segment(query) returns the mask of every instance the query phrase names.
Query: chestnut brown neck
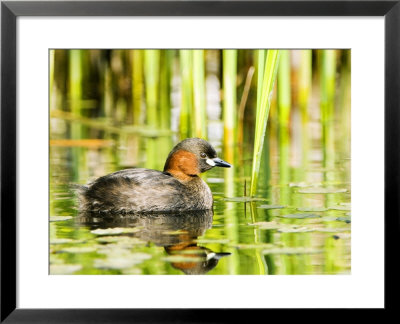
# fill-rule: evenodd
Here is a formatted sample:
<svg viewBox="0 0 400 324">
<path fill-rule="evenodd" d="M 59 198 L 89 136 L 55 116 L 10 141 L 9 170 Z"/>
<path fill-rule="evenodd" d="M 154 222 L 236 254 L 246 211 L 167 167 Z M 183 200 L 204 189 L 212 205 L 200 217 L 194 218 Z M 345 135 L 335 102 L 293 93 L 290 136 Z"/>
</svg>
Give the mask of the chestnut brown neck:
<svg viewBox="0 0 400 324">
<path fill-rule="evenodd" d="M 199 169 L 196 155 L 190 152 L 182 150 L 173 153 L 167 160 L 164 168 L 164 172 L 168 172 L 169 173 L 176 178 L 180 180 L 185 181 L 193 180 L 193 178 L 196 178 L 199 173 Z"/>
</svg>

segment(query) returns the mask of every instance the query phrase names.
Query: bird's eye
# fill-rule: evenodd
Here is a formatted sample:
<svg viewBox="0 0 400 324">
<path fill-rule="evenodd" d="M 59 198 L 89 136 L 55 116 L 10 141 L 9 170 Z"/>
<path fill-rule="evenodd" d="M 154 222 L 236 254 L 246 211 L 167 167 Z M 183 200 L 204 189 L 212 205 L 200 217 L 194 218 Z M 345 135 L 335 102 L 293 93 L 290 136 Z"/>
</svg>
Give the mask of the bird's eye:
<svg viewBox="0 0 400 324">
<path fill-rule="evenodd" d="M 207 155 L 205 155 L 207 154 L 203 152 L 199 155 L 203 158 L 206 158 Z"/>
</svg>

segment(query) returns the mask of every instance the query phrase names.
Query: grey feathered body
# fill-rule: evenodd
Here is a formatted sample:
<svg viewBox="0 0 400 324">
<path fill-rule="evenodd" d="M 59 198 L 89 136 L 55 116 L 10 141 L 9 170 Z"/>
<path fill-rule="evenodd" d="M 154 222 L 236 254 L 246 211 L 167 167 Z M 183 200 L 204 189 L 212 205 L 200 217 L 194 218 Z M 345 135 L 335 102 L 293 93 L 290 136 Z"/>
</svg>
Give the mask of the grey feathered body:
<svg viewBox="0 0 400 324">
<path fill-rule="evenodd" d="M 119 171 L 99 178 L 89 185 L 81 188 L 80 193 L 80 210 L 84 211 L 120 213 L 175 212 L 193 210 L 207 210 L 212 208 L 213 200 L 211 191 L 207 184 L 198 176 L 194 176 L 191 180 L 182 182 L 165 172 L 141 168 L 133 168 Z"/>
</svg>

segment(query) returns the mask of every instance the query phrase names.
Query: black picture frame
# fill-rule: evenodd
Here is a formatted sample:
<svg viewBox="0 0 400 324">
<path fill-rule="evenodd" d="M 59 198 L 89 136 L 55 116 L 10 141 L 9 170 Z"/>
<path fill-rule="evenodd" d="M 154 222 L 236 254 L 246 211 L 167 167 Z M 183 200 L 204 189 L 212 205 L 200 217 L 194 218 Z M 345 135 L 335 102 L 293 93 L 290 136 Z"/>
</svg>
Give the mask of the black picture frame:
<svg viewBox="0 0 400 324">
<path fill-rule="evenodd" d="M 385 310 L 396 308 L 395 298 L 391 299 L 398 280 L 395 267 L 388 264 L 398 255 L 397 244 L 393 239 L 399 236 L 400 194 L 399 190 L 400 122 L 400 0 L 360 1 L 323 1 L 319 0 L 303 1 L 269 0 L 247 1 L 165 1 L 1 1 L 1 8 L 1 322 L 10 323 L 137 323 L 160 322 L 190 323 L 207 322 L 234 322 L 241 318 L 261 318 L 266 315 L 267 309 L 215 309 L 211 310 L 197 309 L 20 309 L 16 307 L 17 294 L 16 277 L 16 247 L 17 237 L 16 226 L 17 198 L 16 169 L 17 160 L 16 153 L 17 136 L 16 121 L 17 112 L 16 101 L 16 42 L 17 38 L 16 19 L 20 16 L 380 16 L 385 18 L 385 152 L 385 286 Z"/>
</svg>

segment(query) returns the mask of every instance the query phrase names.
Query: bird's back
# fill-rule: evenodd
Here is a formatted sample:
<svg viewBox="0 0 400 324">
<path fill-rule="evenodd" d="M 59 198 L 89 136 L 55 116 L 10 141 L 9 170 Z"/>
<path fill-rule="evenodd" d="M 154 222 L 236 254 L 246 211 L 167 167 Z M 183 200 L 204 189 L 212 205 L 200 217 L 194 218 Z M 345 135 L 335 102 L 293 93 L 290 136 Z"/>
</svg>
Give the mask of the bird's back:
<svg viewBox="0 0 400 324">
<path fill-rule="evenodd" d="M 123 213 L 162 212 L 172 212 L 188 210 L 203 210 L 212 208 L 212 197 L 209 189 L 202 179 L 198 177 L 187 183 L 183 183 L 178 180 L 167 173 L 143 168 L 135 168 L 118 171 L 108 175 L 99 178 L 92 183 L 82 189 L 80 193 L 80 209 L 84 211 Z"/>
</svg>

